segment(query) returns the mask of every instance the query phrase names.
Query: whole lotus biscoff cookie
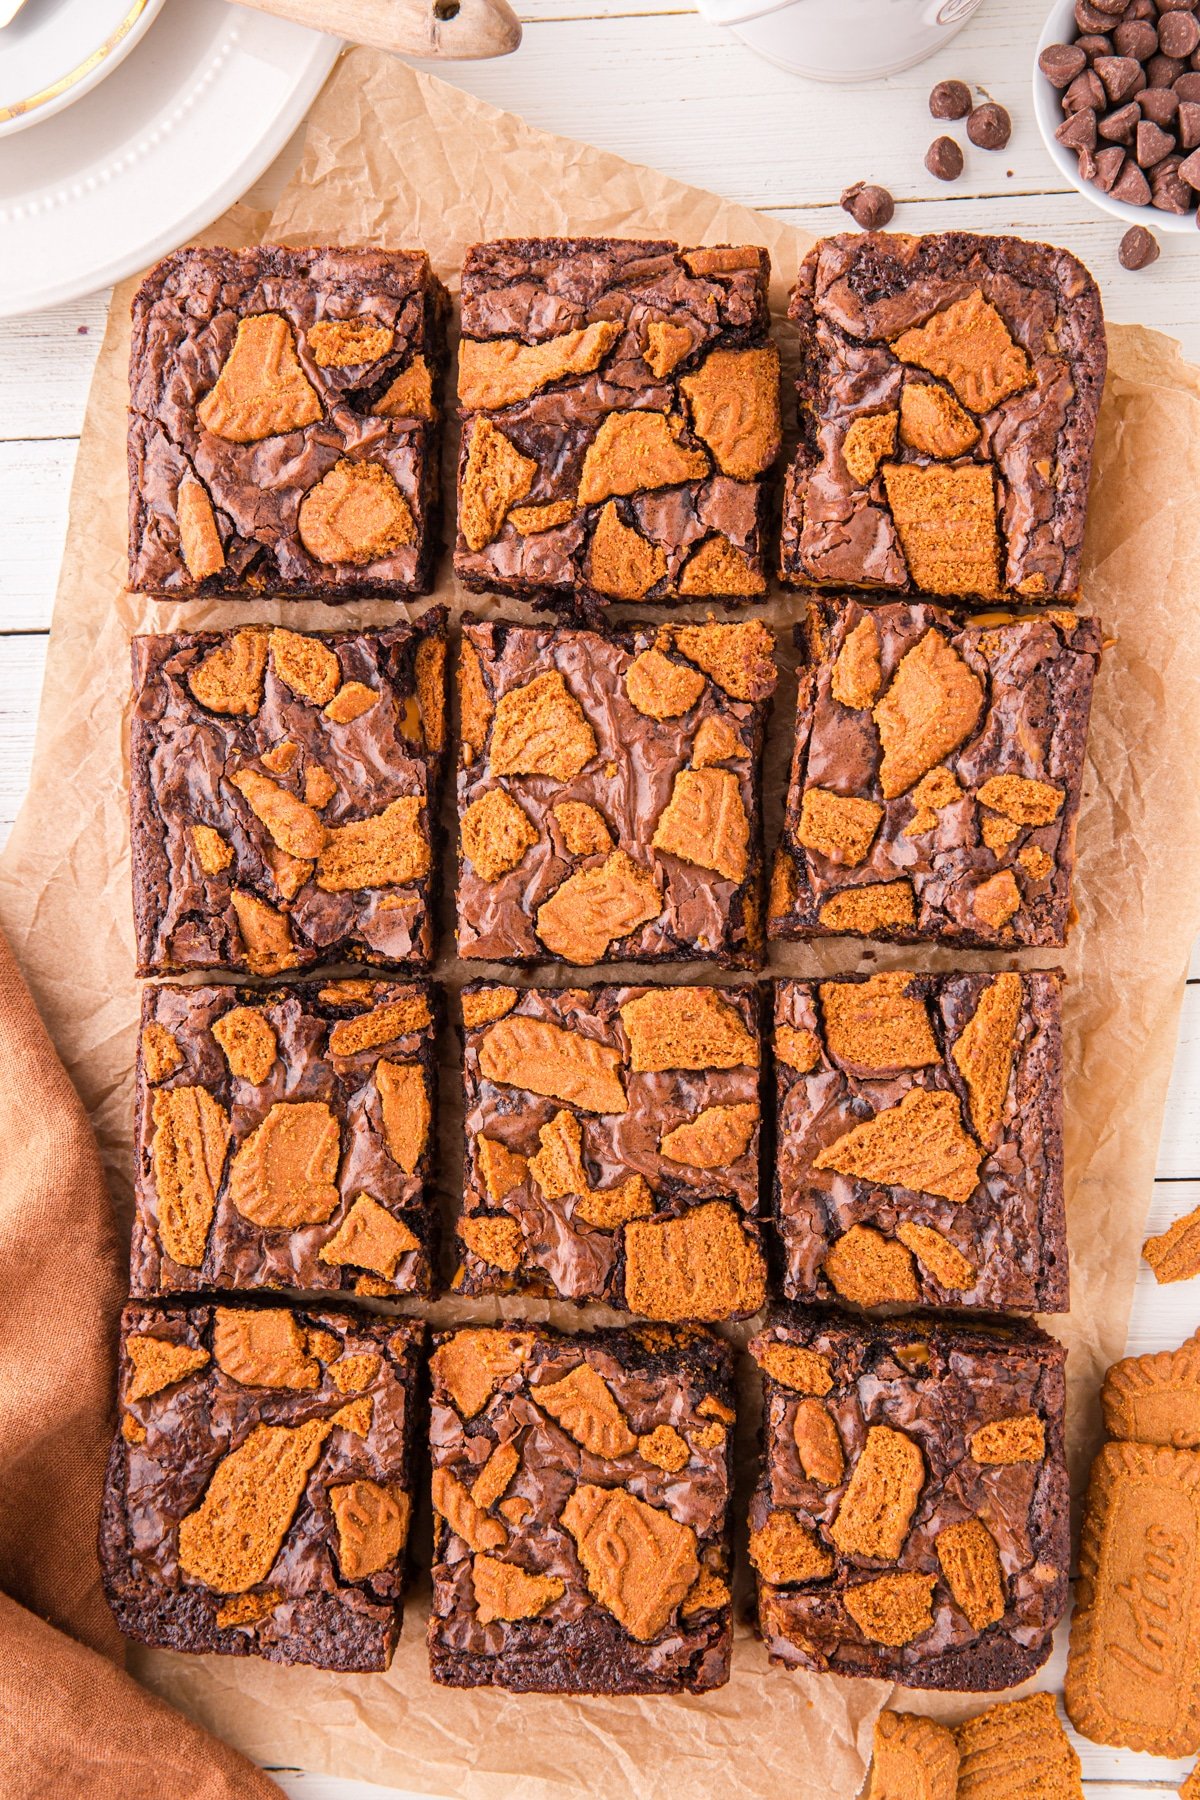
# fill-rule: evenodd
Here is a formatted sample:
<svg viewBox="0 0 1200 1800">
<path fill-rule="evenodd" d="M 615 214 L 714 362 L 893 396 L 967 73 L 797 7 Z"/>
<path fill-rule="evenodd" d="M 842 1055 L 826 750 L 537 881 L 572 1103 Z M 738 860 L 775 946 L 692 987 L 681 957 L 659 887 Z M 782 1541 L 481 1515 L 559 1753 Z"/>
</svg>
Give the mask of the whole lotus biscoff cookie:
<svg viewBox="0 0 1200 1800">
<path fill-rule="evenodd" d="M 1193 1450 L 1200 1449 L 1200 1342 L 1195 1336 L 1175 1350 L 1122 1359 L 1108 1368 L 1101 1394 L 1106 1429 L 1112 1438 Z"/>
<path fill-rule="evenodd" d="M 1013 1795 L 1037 1795 L 1039 1800 L 1083 1800 L 1080 1761 L 1061 1724 L 1052 1695 L 1037 1694 L 1021 1700 L 995 1706 L 957 1727 L 955 1734 L 960 1758 L 957 1800 L 1013 1800 Z"/>
<path fill-rule="evenodd" d="M 1178 1791 L 1179 1800 L 1200 1800 L 1200 1764 L 1197 1764 L 1188 1776 Z"/>
<path fill-rule="evenodd" d="M 1084 1520 L 1076 1610 L 1072 1622 L 1065 1688 L 1066 1710 L 1077 1729 L 1094 1741 L 1169 1756 L 1182 1756 L 1200 1750 L 1200 1474 L 1200 1455 L 1141 1443 L 1109 1443 L 1093 1464 Z"/>
<path fill-rule="evenodd" d="M 956 1800 L 960 1756 L 951 1729 L 918 1715 L 884 1710 L 876 1720 L 872 1765 L 866 1800 Z"/>
</svg>

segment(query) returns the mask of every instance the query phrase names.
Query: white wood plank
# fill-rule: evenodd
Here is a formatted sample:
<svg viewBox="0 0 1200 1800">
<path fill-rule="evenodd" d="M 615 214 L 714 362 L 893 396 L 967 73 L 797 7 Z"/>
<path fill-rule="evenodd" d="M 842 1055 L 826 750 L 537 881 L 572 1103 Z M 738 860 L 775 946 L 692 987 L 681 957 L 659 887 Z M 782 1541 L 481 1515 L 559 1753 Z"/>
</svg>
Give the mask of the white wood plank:
<svg viewBox="0 0 1200 1800">
<path fill-rule="evenodd" d="M 94 364 L 102 340 L 110 290 L 99 293 L 37 315 L 0 320 L 0 441 L 23 438 L 76 437 L 79 432 Z"/>
<path fill-rule="evenodd" d="M 1189 983 L 1182 1008 L 1177 1055 L 1167 1101 L 1156 1174 L 1161 1179 L 1186 1179 L 1200 1173 L 1200 985 Z"/>
<path fill-rule="evenodd" d="M 0 441 L 0 541 L 5 549 L 0 561 L 0 632 L 48 629 L 66 530 L 70 486 L 77 445 L 73 438 L 50 438 L 34 441 Z"/>
<path fill-rule="evenodd" d="M 291 1800 L 435 1800 L 432 1796 L 419 1795 L 406 1789 L 383 1787 L 333 1775 L 316 1774 L 293 1770 L 270 1769 L 269 1773 Z"/>
<path fill-rule="evenodd" d="M 33 746 L 32 724 L 40 697 L 47 642 L 45 635 L 0 636 L 0 846 L 6 840 L 27 786 Z"/>
</svg>

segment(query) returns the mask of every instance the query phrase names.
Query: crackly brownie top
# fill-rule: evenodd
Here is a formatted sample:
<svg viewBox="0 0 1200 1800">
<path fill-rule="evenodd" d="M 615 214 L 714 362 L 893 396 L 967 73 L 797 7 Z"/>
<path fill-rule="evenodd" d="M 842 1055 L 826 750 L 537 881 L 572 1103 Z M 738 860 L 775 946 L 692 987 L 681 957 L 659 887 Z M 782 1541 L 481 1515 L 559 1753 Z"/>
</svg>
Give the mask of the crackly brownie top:
<svg viewBox="0 0 1200 1800">
<path fill-rule="evenodd" d="M 897 1302 L 990 1307 L 996 1310 L 1065 1310 L 1067 1273 L 1061 1182 L 1061 1032 L 1058 973 L 922 975 L 890 970 L 872 976 L 777 984 L 775 1013 L 775 1055 L 779 1093 L 776 1198 L 790 1297 L 839 1298 L 864 1307 Z"/>
<path fill-rule="evenodd" d="M 1010 592 L 1032 600 L 1073 597 L 1077 593 L 1093 434 L 1106 363 L 1100 296 L 1088 272 L 1067 252 L 1014 239 L 949 235 L 920 237 L 865 233 L 824 239 L 803 262 L 790 311 L 801 327 L 803 364 L 799 387 L 802 442 L 785 509 L 783 568 L 790 579 L 991 598 Z"/>
<path fill-rule="evenodd" d="M 142 964 L 153 968 L 244 967 L 264 976 L 327 958 L 336 950 L 398 963 L 429 954 L 426 889 L 431 866 L 430 789 L 444 743 L 444 611 L 432 608 L 417 624 L 322 636 L 265 628 L 138 637 L 133 642 L 133 801 L 135 906 Z"/>
<path fill-rule="evenodd" d="M 569 1336 L 533 1329 L 469 1329 L 441 1337 L 431 1359 L 433 1496 L 436 1519 L 433 1648 L 495 1659 L 501 1681 L 506 1653 L 544 1653 L 552 1675 L 556 1652 L 607 1653 L 608 1675 L 631 1667 L 663 1673 L 693 1665 L 728 1627 L 729 1429 L 734 1421 L 730 1348 L 701 1330 L 670 1331 L 655 1327 Z"/>
<path fill-rule="evenodd" d="M 130 1305 L 123 1314 L 119 1396 L 124 1447 L 118 1494 L 128 1533 L 123 1553 L 142 1582 L 174 1589 L 197 1587 L 219 1597 L 218 1626 L 251 1625 L 280 1609 L 279 1628 L 286 1635 L 286 1603 L 320 1593 L 336 1596 L 349 1582 L 363 1586 L 366 1598 L 388 1602 L 399 1596 L 411 1504 L 408 1469 L 414 1372 L 424 1328 L 416 1322 L 361 1319 L 338 1313 L 212 1306 L 169 1312 Z"/>
<path fill-rule="evenodd" d="M 673 243 L 583 239 L 512 241 L 475 246 L 463 270 L 459 398 L 466 424 L 461 472 L 457 568 L 469 578 L 554 588 L 585 586 L 607 599 L 637 601 L 664 595 L 749 597 L 766 591 L 760 536 L 761 481 L 780 445 L 777 350 L 766 341 L 768 254 L 755 246 L 683 250 Z"/>
<path fill-rule="evenodd" d="M 769 910 L 773 919 L 794 918 L 829 930 L 878 935 L 945 936 L 978 943 L 1061 943 L 1065 934 L 1074 839 L 1092 687 L 1102 645 L 1097 621 L 1065 613 L 972 620 L 923 601 L 871 607 L 852 601 L 815 603 L 809 608 L 784 843 L 788 851 Z"/>
<path fill-rule="evenodd" d="M 381 981 L 344 981 L 268 988 L 150 986 L 145 990 L 139 1056 L 134 1284 L 142 1293 L 189 1287 L 346 1287 L 362 1294 L 427 1293 L 432 1283 L 431 1224 L 424 1193 L 431 1166 L 434 1016 L 429 986 Z"/>
<path fill-rule="evenodd" d="M 734 988 L 614 986 L 558 990 L 477 985 L 464 990 L 467 1163 L 459 1235 L 465 1252 L 461 1285 L 467 1293 L 530 1285 L 574 1299 L 604 1298 L 655 1319 L 720 1318 L 753 1313 L 764 1298 L 764 1259 L 740 1217 L 757 1211 L 759 1031 L 754 991 Z"/>
<path fill-rule="evenodd" d="M 665 626 L 617 636 L 570 629 L 532 629 L 482 621 L 464 627 L 461 668 L 459 953 L 492 959 L 560 959 L 586 965 L 610 958 L 674 955 L 752 958 L 758 945 L 758 773 L 766 705 L 776 679 L 773 636 L 762 624 Z"/>
<path fill-rule="evenodd" d="M 814 1665 L 853 1668 L 856 1646 L 883 1653 L 898 1672 L 942 1654 L 1003 1637 L 1031 1646 L 1056 1624 L 1065 1598 L 1067 1570 L 1067 1489 L 1062 1436 L 1064 1352 L 1053 1340 L 1031 1326 L 969 1327 L 904 1318 L 850 1323 L 818 1310 L 774 1321 L 749 1347 L 766 1375 L 766 1466 L 751 1511 L 750 1556 L 760 1578 L 760 1621 L 770 1649 L 798 1648 Z"/>
<path fill-rule="evenodd" d="M 171 587 L 220 577 L 219 585 L 353 586 L 357 579 L 411 584 L 418 570 L 431 495 L 424 465 L 435 408 L 435 380 L 444 296 L 423 252 L 265 247 L 242 250 L 194 249 L 179 251 L 154 269 L 134 298 L 131 364 L 131 464 L 135 477 L 131 569 L 134 585 Z"/>
</svg>

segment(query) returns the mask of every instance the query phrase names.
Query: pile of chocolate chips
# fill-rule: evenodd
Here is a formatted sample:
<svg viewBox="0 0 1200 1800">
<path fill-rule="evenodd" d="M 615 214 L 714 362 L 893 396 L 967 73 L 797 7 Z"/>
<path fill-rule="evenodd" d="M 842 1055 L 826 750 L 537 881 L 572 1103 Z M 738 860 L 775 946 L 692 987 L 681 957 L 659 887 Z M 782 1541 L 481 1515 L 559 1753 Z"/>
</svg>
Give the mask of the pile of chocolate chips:
<svg viewBox="0 0 1200 1800">
<path fill-rule="evenodd" d="M 1060 92 L 1064 121 L 1055 134 L 1059 141 L 1077 153 L 1080 176 L 1121 201 L 1183 215 L 1196 207 L 1200 186 L 1200 19 L 1196 17 L 1200 0 L 1077 0 L 1075 16 L 1080 35 L 1072 43 L 1049 45 L 1038 59 L 1043 74 Z"/>
</svg>

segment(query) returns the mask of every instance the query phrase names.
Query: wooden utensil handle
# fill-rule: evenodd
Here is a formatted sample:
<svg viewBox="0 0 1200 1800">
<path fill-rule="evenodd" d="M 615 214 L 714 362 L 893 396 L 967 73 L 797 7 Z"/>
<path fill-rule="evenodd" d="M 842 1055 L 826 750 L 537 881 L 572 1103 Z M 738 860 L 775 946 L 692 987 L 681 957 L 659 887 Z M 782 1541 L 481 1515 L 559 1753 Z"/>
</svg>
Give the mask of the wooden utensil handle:
<svg viewBox="0 0 1200 1800">
<path fill-rule="evenodd" d="M 513 52 L 521 42 L 521 24 L 505 0 L 242 0 L 258 9 L 352 41 L 412 57 L 461 60 L 490 58 Z"/>
</svg>

